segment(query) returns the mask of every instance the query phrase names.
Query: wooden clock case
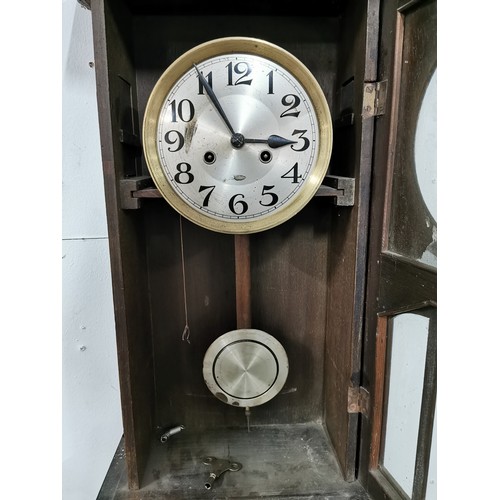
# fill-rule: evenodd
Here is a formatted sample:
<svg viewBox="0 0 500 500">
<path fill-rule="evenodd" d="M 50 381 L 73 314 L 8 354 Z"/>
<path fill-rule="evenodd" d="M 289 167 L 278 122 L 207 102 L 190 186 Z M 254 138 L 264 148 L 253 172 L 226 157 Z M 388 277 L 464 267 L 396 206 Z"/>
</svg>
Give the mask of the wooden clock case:
<svg viewBox="0 0 500 500">
<path fill-rule="evenodd" d="M 379 34 L 379 1 L 312 0 L 295 8 L 281 2 L 218 2 L 133 0 L 92 0 L 96 77 L 110 251 L 124 433 L 122 463 L 126 463 L 126 487 L 128 494 L 150 492 L 143 498 L 162 498 L 161 481 L 172 483 L 183 468 L 193 467 L 199 450 L 209 451 L 203 439 L 216 435 L 224 449 L 238 460 L 237 449 L 227 450 L 225 432 L 247 432 L 244 409 L 223 404 L 210 394 L 202 378 L 203 353 L 216 338 L 242 324 L 237 309 L 238 287 L 246 287 L 251 305 L 250 317 L 242 320 L 278 338 L 288 354 L 290 369 L 283 391 L 267 404 L 251 409 L 251 449 L 262 456 L 286 445 L 289 435 L 291 448 L 319 427 L 327 444 L 320 450 L 338 464 L 341 479 L 360 498 L 365 498 L 357 486 L 357 462 L 360 422 L 367 416 L 360 391 L 372 175 L 372 149 L 378 101 L 367 95 L 380 96 L 376 87 Z M 146 101 L 157 79 L 174 59 L 199 43 L 225 36 L 249 36 L 269 40 L 296 55 L 311 71 L 321 85 L 331 109 L 334 126 L 333 149 L 326 190 L 321 190 L 298 215 L 280 226 L 248 236 L 248 281 L 243 283 L 235 276 L 242 268 L 240 249 L 232 235 L 211 232 L 182 219 L 158 194 L 152 183 L 141 151 L 141 128 Z M 268 484 L 261 479 L 259 495 L 285 498 L 315 493 L 329 498 L 328 486 L 313 485 L 322 478 L 301 477 L 303 492 L 279 483 L 281 475 L 269 472 Z M 180 463 L 168 462 L 169 446 L 192 435 L 191 448 L 178 455 Z M 140 498 L 135 496 L 110 496 L 114 482 L 121 483 L 112 466 L 99 498 Z M 245 463 L 241 472 L 228 473 L 223 482 L 234 489 L 219 490 L 231 498 L 236 498 L 238 475 L 245 471 Z M 185 429 L 164 446 L 157 439 L 163 429 L 182 424 Z M 191 486 L 178 486 L 179 493 L 168 498 L 198 498 L 186 491 L 203 477 L 190 476 Z M 276 442 L 259 441 L 260 430 L 276 429 Z M 240 495 L 253 496 L 242 485 Z"/>
</svg>

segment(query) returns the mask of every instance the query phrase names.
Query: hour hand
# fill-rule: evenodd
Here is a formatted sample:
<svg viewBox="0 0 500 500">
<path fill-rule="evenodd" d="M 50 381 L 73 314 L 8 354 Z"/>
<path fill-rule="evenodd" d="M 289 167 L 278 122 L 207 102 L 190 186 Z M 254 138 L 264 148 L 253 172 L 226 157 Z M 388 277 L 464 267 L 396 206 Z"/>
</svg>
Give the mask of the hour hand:
<svg viewBox="0 0 500 500">
<path fill-rule="evenodd" d="M 213 90 L 206 79 L 195 64 L 193 65 L 198 75 L 200 81 L 208 95 L 210 99 L 228 128 L 232 136 L 236 135 L 235 134 L 234 130 L 227 117 L 220 103 Z"/>
<path fill-rule="evenodd" d="M 265 139 L 249 139 L 245 138 L 245 143 L 260 143 L 267 144 L 269 147 L 275 149 L 284 146 L 297 143 L 297 141 L 293 141 L 274 134 Z"/>
</svg>

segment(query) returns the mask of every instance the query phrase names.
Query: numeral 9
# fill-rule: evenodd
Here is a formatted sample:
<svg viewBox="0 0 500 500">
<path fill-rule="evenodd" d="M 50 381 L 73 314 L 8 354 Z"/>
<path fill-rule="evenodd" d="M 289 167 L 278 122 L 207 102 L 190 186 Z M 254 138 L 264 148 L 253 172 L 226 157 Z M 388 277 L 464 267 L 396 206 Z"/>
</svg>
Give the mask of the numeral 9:
<svg viewBox="0 0 500 500">
<path fill-rule="evenodd" d="M 172 152 L 176 152 L 180 150 L 183 146 L 185 141 L 184 142 L 184 138 L 182 134 L 176 130 L 170 130 L 165 134 L 164 139 L 167 144 L 173 145 L 177 144 L 178 145 L 174 148 L 168 147 L 168 151 Z"/>
</svg>

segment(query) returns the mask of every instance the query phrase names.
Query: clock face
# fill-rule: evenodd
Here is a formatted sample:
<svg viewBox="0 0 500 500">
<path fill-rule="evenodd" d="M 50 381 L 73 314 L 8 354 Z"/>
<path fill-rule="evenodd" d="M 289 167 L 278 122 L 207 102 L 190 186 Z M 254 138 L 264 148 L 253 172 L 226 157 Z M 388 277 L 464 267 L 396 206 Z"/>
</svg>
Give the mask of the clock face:
<svg viewBox="0 0 500 500">
<path fill-rule="evenodd" d="M 146 160 L 153 179 L 163 196 L 186 218 L 208 229 L 229 233 L 248 233 L 265 230 L 287 220 L 303 208 L 315 193 L 327 171 L 331 151 L 332 133 L 331 120 L 327 104 L 319 85 L 307 68 L 293 56 L 279 47 L 260 40 L 244 38 L 217 39 L 196 47 L 182 56 L 163 74 L 152 93 L 146 109 L 143 134 Z"/>
</svg>

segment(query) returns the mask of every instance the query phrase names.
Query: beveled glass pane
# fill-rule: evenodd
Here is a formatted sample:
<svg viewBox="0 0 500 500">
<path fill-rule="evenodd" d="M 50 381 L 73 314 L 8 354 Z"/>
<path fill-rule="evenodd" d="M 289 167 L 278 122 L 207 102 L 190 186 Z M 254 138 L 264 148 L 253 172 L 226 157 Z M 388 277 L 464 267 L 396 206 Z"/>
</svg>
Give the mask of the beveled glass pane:
<svg viewBox="0 0 500 500">
<path fill-rule="evenodd" d="M 385 468 L 402 489 L 411 497 L 413 482 L 419 425 L 426 356 L 429 321 L 427 317 L 412 313 L 405 313 L 392 318 L 389 336 L 390 345 L 387 386 L 388 391 L 383 446 L 383 458 L 382 462 Z"/>
<path fill-rule="evenodd" d="M 437 223 L 437 198 L 436 194 L 437 182 L 437 70 L 433 73 L 423 98 L 418 118 L 415 139 L 415 165 L 418 183 L 422 197 L 432 219 Z"/>
<path fill-rule="evenodd" d="M 421 214 L 432 229 L 432 239 L 418 260 L 437 268 L 437 69 L 431 78 L 423 99 L 418 118 L 415 138 L 414 157 L 417 180 L 421 196 L 427 209 L 427 213 Z"/>
<path fill-rule="evenodd" d="M 437 95 L 436 6 L 434 2 L 409 12 L 405 17 L 398 119 L 397 123 L 394 162 L 387 250 L 410 259 L 437 267 L 436 163 L 437 119 Z"/>
</svg>

